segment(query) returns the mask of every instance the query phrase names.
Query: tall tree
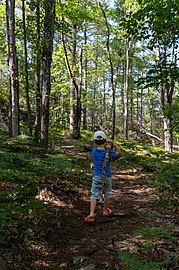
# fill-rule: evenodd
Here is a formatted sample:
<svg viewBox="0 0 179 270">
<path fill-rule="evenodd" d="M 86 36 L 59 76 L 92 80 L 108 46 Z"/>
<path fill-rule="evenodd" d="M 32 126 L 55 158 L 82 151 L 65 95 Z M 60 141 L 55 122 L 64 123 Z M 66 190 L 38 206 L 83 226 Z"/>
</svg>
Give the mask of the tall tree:
<svg viewBox="0 0 179 270">
<path fill-rule="evenodd" d="M 88 66 L 87 49 L 87 24 L 85 21 L 84 32 L 84 83 L 83 100 L 84 100 L 83 107 L 83 129 L 87 129 L 87 115 L 86 100 L 88 87 L 88 83 L 86 82 L 88 82 L 87 78 L 88 72 Z"/>
<path fill-rule="evenodd" d="M 71 43 L 71 61 L 69 60 L 65 39 L 64 32 L 62 29 L 62 39 L 65 57 L 66 64 L 69 75 L 70 81 L 70 130 L 73 137 L 80 137 L 80 133 L 81 113 L 81 98 L 79 86 L 76 79 L 77 54 L 77 26 L 73 24 L 72 25 L 72 29 L 71 34 L 72 32 Z"/>
<path fill-rule="evenodd" d="M 136 37 L 137 41 L 145 41 L 152 54 L 155 49 L 156 51 L 156 61 L 151 61 L 146 77 L 146 87 L 153 87 L 160 93 L 160 101 L 163 117 L 163 125 L 165 148 L 166 151 L 172 151 L 172 112 L 171 108 L 176 87 L 176 83 L 178 75 L 177 61 L 179 33 L 177 26 L 179 22 L 178 17 L 179 3 L 175 0 L 141 0 L 135 1 L 138 5 L 137 10 L 130 11 L 127 15 L 124 21 L 125 27 L 132 37 Z"/>
<path fill-rule="evenodd" d="M 15 33 L 15 0 L 7 0 L 6 3 L 6 7 L 7 27 L 8 47 L 8 55 L 9 55 L 8 59 L 10 78 L 10 113 L 9 117 L 10 121 L 10 136 L 15 136 L 19 135 L 19 90 L 18 69 L 18 64 L 16 52 Z"/>
<path fill-rule="evenodd" d="M 43 38 L 42 59 L 42 94 L 41 115 L 41 145 L 46 151 L 48 147 L 48 139 L 49 117 L 49 104 L 50 100 L 51 84 L 51 64 L 52 60 L 53 44 L 54 31 L 55 9 L 55 0 L 44 0 L 44 8 L 45 12 L 44 23 L 44 34 Z"/>
<path fill-rule="evenodd" d="M 115 130 L 116 118 L 116 91 L 114 79 L 114 69 L 112 59 L 110 47 L 110 28 L 105 11 L 100 1 L 99 4 L 103 14 L 105 20 L 105 24 L 107 29 L 107 39 L 106 44 L 108 53 L 108 57 L 110 65 L 110 80 L 112 91 L 112 139 L 114 139 Z"/>
<path fill-rule="evenodd" d="M 28 67 L 28 62 L 27 45 L 27 41 L 26 26 L 26 22 L 25 5 L 24 0 L 22 0 L 22 18 L 23 26 L 24 44 L 24 64 L 25 76 L 25 80 L 26 98 L 26 104 L 27 108 L 28 122 L 29 136 L 32 136 L 32 129 L 31 112 L 30 100 L 29 93 L 29 84 Z"/>
<path fill-rule="evenodd" d="M 71 41 L 72 39 L 71 48 L 71 67 L 69 66 L 70 70 L 71 69 L 69 74 L 70 76 L 70 118 L 70 127 L 72 134 L 74 137 L 78 137 L 79 134 L 77 134 L 78 132 L 78 117 L 76 114 L 78 105 L 78 99 L 79 87 L 76 80 L 76 76 L 77 70 L 76 72 L 77 60 L 77 26 L 76 24 L 72 24 L 72 34 Z M 76 98 L 76 103 L 75 100 L 75 96 Z"/>
<path fill-rule="evenodd" d="M 128 130 L 129 112 L 128 104 L 129 104 L 129 71 L 129 39 L 130 38 L 126 37 L 124 47 L 125 54 L 124 67 L 124 138 L 127 139 L 128 139 Z"/>
<path fill-rule="evenodd" d="M 146 15 L 146 19 L 149 26 L 151 33 L 147 32 L 147 36 L 153 33 L 153 35 L 150 39 L 150 48 L 156 48 L 156 63 L 150 70 L 149 75 L 149 79 L 151 79 L 151 75 L 156 79 L 153 82 L 160 94 L 161 105 L 163 114 L 164 134 L 165 150 L 171 152 L 172 150 L 172 111 L 171 109 L 175 87 L 178 75 L 177 60 L 178 48 L 179 32 L 177 26 L 179 22 L 178 19 L 178 15 L 179 3 L 174 0 L 157 1 L 155 0 L 151 5 L 151 1 L 146 1 L 143 7 L 142 13 L 145 11 L 147 15 L 150 9 L 150 16 Z"/>
<path fill-rule="evenodd" d="M 35 78 L 36 100 L 36 111 L 35 128 L 34 137 L 36 142 L 38 142 L 40 138 L 40 130 L 41 126 L 40 121 L 41 101 L 41 94 L 40 81 L 41 63 L 41 51 L 40 40 L 41 42 L 40 35 L 40 0 L 37 0 L 36 5 L 36 32 L 37 36 L 36 45 L 37 56 L 36 57 L 36 65 Z"/>
</svg>

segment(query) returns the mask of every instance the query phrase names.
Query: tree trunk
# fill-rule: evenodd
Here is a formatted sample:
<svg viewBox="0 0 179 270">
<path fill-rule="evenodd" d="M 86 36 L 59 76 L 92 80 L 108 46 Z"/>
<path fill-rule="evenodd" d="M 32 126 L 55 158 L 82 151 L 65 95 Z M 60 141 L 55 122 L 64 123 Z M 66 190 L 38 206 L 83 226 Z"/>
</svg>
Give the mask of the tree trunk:
<svg viewBox="0 0 179 270">
<path fill-rule="evenodd" d="M 164 117 L 163 122 L 164 120 L 164 138 L 165 150 L 168 152 L 172 152 L 173 149 L 172 148 L 173 142 L 172 144 L 172 139 L 171 124 L 171 120 L 168 118 Z"/>
<path fill-rule="evenodd" d="M 6 2 L 6 6 L 7 26 L 8 46 L 8 53 L 9 55 L 8 60 L 10 76 L 10 136 L 18 136 L 19 134 L 19 90 L 18 69 L 18 65 L 16 53 L 15 38 L 15 17 L 14 13 L 15 7 L 15 0 L 7 0 Z"/>
<path fill-rule="evenodd" d="M 70 81 L 70 131 L 72 135 L 74 132 L 74 125 L 75 119 L 74 121 L 75 115 L 75 108 L 74 104 L 75 96 L 75 88 L 73 82 L 73 78 L 71 78 Z"/>
<path fill-rule="evenodd" d="M 106 25 L 107 31 L 107 40 L 106 44 L 108 53 L 108 57 L 110 65 L 110 69 L 111 73 L 110 79 L 112 91 L 112 135 L 112 139 L 114 139 L 115 132 L 116 116 L 116 92 L 114 80 L 114 70 L 112 60 L 110 49 L 110 43 L 109 45 L 110 39 L 110 31 L 108 22 L 106 14 L 100 2 L 99 3 L 100 7 L 104 17 Z"/>
<path fill-rule="evenodd" d="M 68 71 L 70 79 L 70 130 L 73 137 L 80 137 L 80 131 L 81 115 L 80 118 L 76 114 L 76 112 L 80 110 L 80 116 L 81 114 L 81 108 L 80 104 L 81 100 L 81 96 L 80 91 L 78 85 L 76 81 L 76 76 L 75 72 L 76 66 L 76 25 L 72 25 L 72 46 L 71 50 L 72 56 L 72 68 L 70 65 L 68 58 L 67 50 L 66 48 L 64 35 L 63 28 L 62 31 L 62 40 L 64 51 L 66 64 Z M 76 104 L 74 104 L 74 103 L 76 100 Z"/>
<path fill-rule="evenodd" d="M 41 145 L 47 152 L 48 144 L 48 137 L 49 117 L 49 104 L 50 100 L 51 84 L 51 73 L 50 71 L 52 59 L 53 45 L 54 28 L 55 10 L 55 0 L 45 0 L 44 3 L 45 8 L 44 29 L 44 36 L 42 54 L 42 94 L 41 115 Z"/>
<path fill-rule="evenodd" d="M 107 113 L 106 98 L 106 82 L 105 71 L 103 68 L 103 119 L 106 119 L 107 121 Z"/>
<path fill-rule="evenodd" d="M 72 70 L 73 84 L 71 85 L 71 89 L 72 93 L 73 91 L 75 92 L 74 94 L 76 103 L 74 107 L 74 116 L 73 123 L 74 121 L 72 136 L 76 138 L 78 138 L 81 136 L 80 133 L 81 115 L 81 93 L 80 88 L 77 83 L 76 76 L 76 72 L 77 56 L 76 49 L 77 43 L 76 45 L 77 33 L 77 29 L 76 25 L 72 25 Z M 73 102 L 75 101 L 71 100 L 72 103 L 75 103 Z M 73 93 L 70 95 L 73 96 Z M 74 83 L 75 80 L 75 85 Z"/>
<path fill-rule="evenodd" d="M 36 88 L 36 114 L 35 125 L 34 140 L 37 142 L 39 142 L 40 138 L 40 127 L 41 129 L 40 122 L 40 115 L 41 107 L 40 109 L 41 102 L 41 98 L 40 79 L 40 70 L 41 72 L 40 53 L 40 0 L 37 0 L 36 15 L 36 19 L 37 27 L 36 31 L 37 37 L 36 50 L 37 48 L 36 66 L 35 82 Z"/>
<path fill-rule="evenodd" d="M 162 46 L 162 54 L 160 51 L 160 46 L 158 41 L 156 48 L 156 62 L 160 70 L 162 70 L 161 74 L 159 74 L 161 78 L 160 89 L 160 98 L 163 115 L 164 131 L 164 138 L 165 150 L 170 153 L 173 149 L 172 130 L 172 123 L 171 119 L 172 117 L 170 109 L 172 104 L 173 95 L 176 78 L 175 72 L 177 60 L 177 53 L 175 53 L 175 43 L 173 43 L 173 47 L 171 55 L 173 69 L 172 72 L 168 73 L 167 58 L 167 50 L 166 45 Z"/>
<path fill-rule="evenodd" d="M 153 124 L 152 111 L 153 107 L 152 109 L 151 97 L 150 90 L 148 87 L 148 100 L 149 104 L 148 108 L 149 112 L 150 124 L 150 133 L 153 133 Z"/>
<path fill-rule="evenodd" d="M 72 53 L 72 57 L 71 57 L 72 62 L 71 75 L 70 92 L 70 130 L 72 135 L 74 135 L 75 131 L 75 124 L 76 126 L 75 119 L 75 103 L 74 105 L 75 97 L 75 86 L 73 82 L 74 82 L 75 78 L 75 72 L 74 72 L 76 64 L 76 25 L 72 25 L 72 49 L 71 47 Z"/>
<path fill-rule="evenodd" d="M 87 80 L 87 66 L 88 62 L 87 57 L 87 48 L 86 50 L 87 42 L 87 29 L 86 24 L 85 22 L 84 37 L 84 85 L 83 100 L 86 101 L 87 93 L 87 87 L 88 89 Z M 84 102 L 83 107 L 83 129 L 87 129 L 87 112 L 86 105 Z"/>
<path fill-rule="evenodd" d="M 32 127 L 31 114 L 31 110 L 29 94 L 29 84 L 28 73 L 28 69 L 27 52 L 27 44 L 26 31 L 25 14 L 25 9 L 24 0 L 22 0 L 22 14 L 23 24 L 24 40 L 24 56 L 25 64 L 24 62 L 25 68 L 25 81 L 26 97 L 26 101 L 28 116 L 28 122 L 29 136 L 32 136 Z"/>
<path fill-rule="evenodd" d="M 76 138 L 80 138 L 81 136 L 80 132 L 81 122 L 81 100 L 82 84 L 82 63 L 83 49 L 81 48 L 80 60 L 79 75 L 79 86 L 76 90 L 76 102 L 75 115 L 75 119 L 74 134 Z"/>
<path fill-rule="evenodd" d="M 127 37 L 125 40 L 125 59 L 124 76 L 124 139 L 128 139 L 128 90 L 129 84 L 128 86 L 129 76 L 129 41 Z"/>
<path fill-rule="evenodd" d="M 132 89 L 131 88 L 130 95 L 130 110 L 129 108 L 130 112 L 129 114 L 130 120 L 130 124 L 132 125 L 134 121 L 135 110 L 134 107 L 134 93 Z M 131 67 L 131 75 L 133 78 L 133 71 Z M 132 67 L 132 64 L 131 65 Z"/>
</svg>

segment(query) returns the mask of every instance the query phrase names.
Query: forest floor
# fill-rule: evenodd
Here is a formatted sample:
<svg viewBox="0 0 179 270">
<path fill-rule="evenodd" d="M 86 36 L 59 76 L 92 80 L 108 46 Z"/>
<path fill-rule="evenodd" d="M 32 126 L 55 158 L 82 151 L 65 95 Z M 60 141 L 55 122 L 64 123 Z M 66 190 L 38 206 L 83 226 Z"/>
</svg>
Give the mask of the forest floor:
<svg viewBox="0 0 179 270">
<path fill-rule="evenodd" d="M 112 174 L 113 186 L 110 207 L 113 211 L 113 215 L 109 217 L 102 217 L 103 201 L 98 202 L 96 211 L 95 222 L 91 224 L 84 223 L 84 218 L 89 212 L 89 200 L 91 183 L 84 183 L 80 187 L 82 191 L 80 197 L 76 197 L 76 193 L 72 188 L 68 194 L 72 200 L 66 204 L 64 196 L 68 195 L 61 192 L 64 189 L 60 185 L 53 187 L 57 196 L 51 196 L 50 201 L 53 214 L 50 214 L 43 219 L 37 221 L 39 229 L 34 237 L 32 242 L 28 244 L 28 249 L 24 250 L 22 246 L 10 251 L 6 258 L 10 263 L 10 270 L 14 269 L 55 270 L 59 269 L 64 270 L 68 269 L 73 270 L 100 270 L 104 269 L 113 270 L 126 269 L 136 270 L 179 269 L 179 215 L 175 208 L 167 206 L 162 206 L 156 203 L 157 196 L 154 189 L 147 186 L 143 172 L 138 168 L 130 167 L 131 164 L 120 166 L 120 162 L 112 162 L 111 166 L 112 170 Z M 45 191 L 40 193 L 35 198 L 46 201 L 44 207 L 48 204 L 49 193 L 47 195 L 48 185 L 52 187 L 51 182 L 47 182 Z M 64 151 L 74 156 L 79 154 L 79 149 L 72 145 L 64 145 Z M 85 161 L 89 168 L 90 158 L 90 153 L 82 152 L 81 159 Z M 84 173 L 80 171 L 79 176 Z M 28 224 L 30 220 L 28 216 Z"/>
</svg>

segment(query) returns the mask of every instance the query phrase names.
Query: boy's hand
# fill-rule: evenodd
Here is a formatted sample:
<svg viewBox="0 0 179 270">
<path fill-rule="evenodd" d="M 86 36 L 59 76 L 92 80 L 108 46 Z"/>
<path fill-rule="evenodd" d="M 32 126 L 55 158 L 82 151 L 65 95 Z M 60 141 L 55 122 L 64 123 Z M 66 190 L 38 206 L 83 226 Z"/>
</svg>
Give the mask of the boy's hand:
<svg viewBox="0 0 179 270">
<path fill-rule="evenodd" d="M 112 148 L 111 144 L 107 144 L 109 145 L 106 145 L 106 149 L 111 149 Z"/>
<path fill-rule="evenodd" d="M 111 149 L 112 148 L 114 144 L 113 140 L 109 140 L 108 143 L 109 144 L 105 147 L 108 149 Z"/>
<path fill-rule="evenodd" d="M 109 141 L 108 139 L 108 144 L 111 145 L 112 148 L 114 146 L 114 142 L 111 138 Z"/>
</svg>

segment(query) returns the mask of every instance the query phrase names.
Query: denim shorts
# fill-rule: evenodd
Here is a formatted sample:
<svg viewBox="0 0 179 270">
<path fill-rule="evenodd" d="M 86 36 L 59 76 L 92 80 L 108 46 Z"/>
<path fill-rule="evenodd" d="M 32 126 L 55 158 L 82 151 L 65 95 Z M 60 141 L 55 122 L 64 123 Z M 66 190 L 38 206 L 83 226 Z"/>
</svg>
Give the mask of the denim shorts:
<svg viewBox="0 0 179 270">
<path fill-rule="evenodd" d="M 96 199 L 99 200 L 101 196 L 100 197 L 101 193 L 104 195 L 104 198 L 110 198 L 112 188 L 112 184 L 111 177 L 106 177 L 105 179 L 105 183 L 104 188 L 102 182 L 102 177 L 100 176 L 94 176 L 92 179 L 91 196 L 92 199 Z"/>
</svg>

